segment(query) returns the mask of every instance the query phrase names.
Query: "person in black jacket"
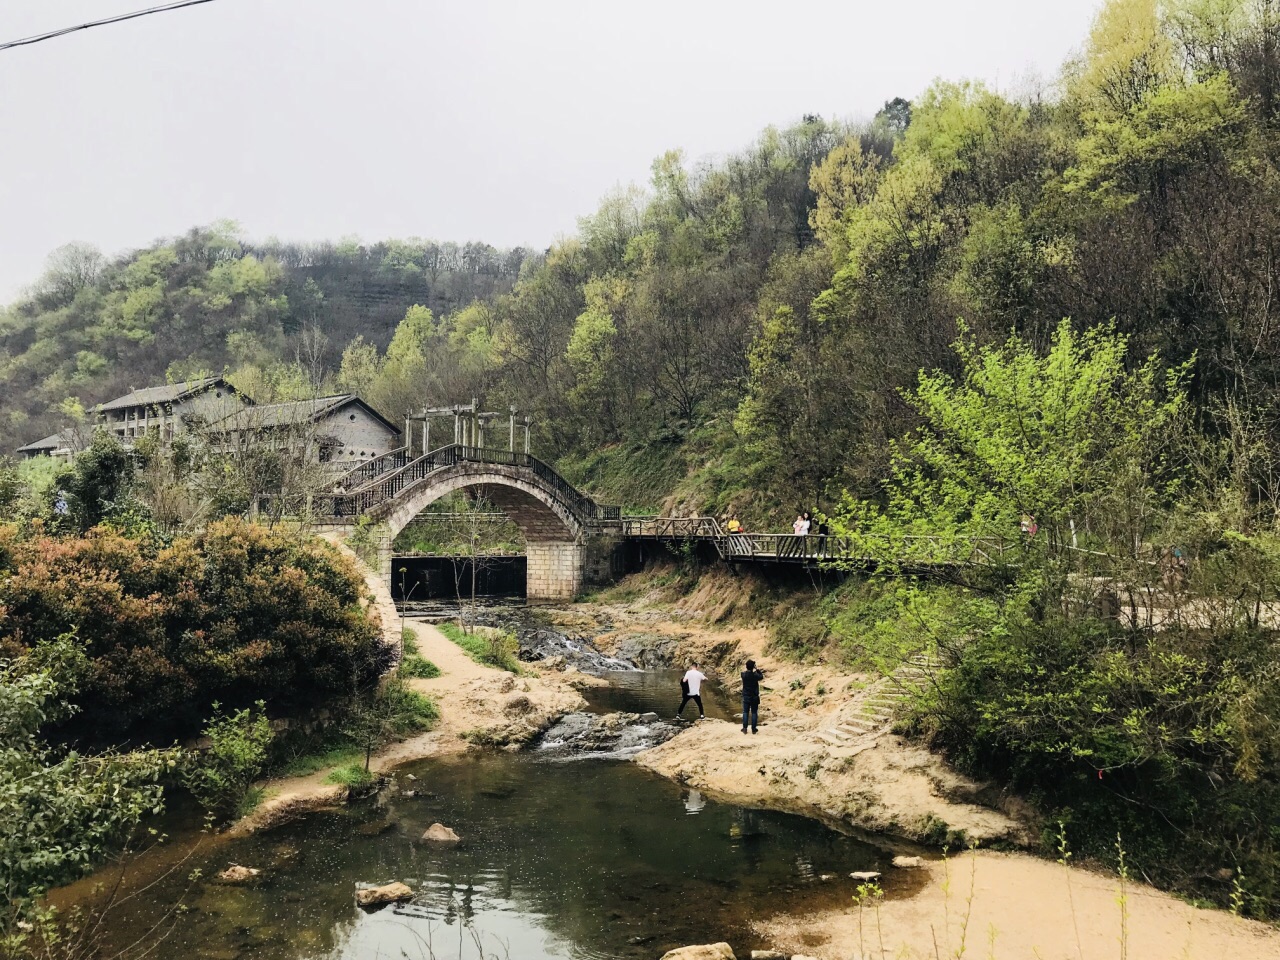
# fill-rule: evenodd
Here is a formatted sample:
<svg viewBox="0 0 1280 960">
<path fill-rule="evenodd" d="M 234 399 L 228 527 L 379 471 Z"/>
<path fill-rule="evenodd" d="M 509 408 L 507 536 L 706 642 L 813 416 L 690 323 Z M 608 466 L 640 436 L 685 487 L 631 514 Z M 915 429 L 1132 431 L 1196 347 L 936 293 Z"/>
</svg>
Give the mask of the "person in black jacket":
<svg viewBox="0 0 1280 960">
<path fill-rule="evenodd" d="M 755 734 L 758 730 L 758 722 L 760 695 L 760 683 L 764 676 L 764 671 L 756 668 L 755 661 L 749 659 L 746 663 L 744 670 L 741 674 L 742 688 L 742 733 L 746 733 L 750 721 L 751 732 Z"/>
</svg>

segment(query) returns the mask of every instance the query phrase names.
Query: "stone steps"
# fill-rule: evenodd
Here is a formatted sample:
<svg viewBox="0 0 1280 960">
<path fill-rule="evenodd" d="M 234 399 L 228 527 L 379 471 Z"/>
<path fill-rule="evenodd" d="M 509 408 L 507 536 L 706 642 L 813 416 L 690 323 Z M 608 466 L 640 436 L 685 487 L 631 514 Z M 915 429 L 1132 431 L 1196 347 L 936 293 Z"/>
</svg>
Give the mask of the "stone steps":
<svg viewBox="0 0 1280 960">
<path fill-rule="evenodd" d="M 888 729 L 896 718 L 897 711 L 910 696 L 925 689 L 938 665 L 937 661 L 927 656 L 916 655 L 885 677 L 865 689 L 862 697 L 855 702 L 852 715 L 847 712 L 834 719 L 814 735 L 817 741 L 832 747 L 847 747 L 859 740 L 877 735 Z"/>
</svg>

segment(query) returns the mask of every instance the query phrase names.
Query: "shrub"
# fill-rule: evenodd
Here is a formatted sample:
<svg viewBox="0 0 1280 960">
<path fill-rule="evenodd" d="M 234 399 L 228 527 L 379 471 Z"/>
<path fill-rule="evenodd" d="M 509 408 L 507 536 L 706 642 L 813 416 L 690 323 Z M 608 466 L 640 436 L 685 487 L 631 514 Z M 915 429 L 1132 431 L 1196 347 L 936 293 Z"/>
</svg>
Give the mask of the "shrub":
<svg viewBox="0 0 1280 960">
<path fill-rule="evenodd" d="M 222 714 L 218 703 L 213 703 L 214 715 L 202 732 L 210 742 L 207 748 L 195 756 L 183 774 L 183 784 L 212 816 L 225 818 L 239 813 L 249 795 L 251 786 L 262 770 L 272 736 L 269 722 L 264 712 L 265 704 L 259 700 L 255 710 L 243 709 L 228 715 Z"/>
<path fill-rule="evenodd" d="M 215 699 L 234 712 L 262 699 L 281 712 L 310 709 L 317 700 L 346 695 L 381 674 L 389 656 L 362 605 L 364 582 L 350 563 L 322 541 L 304 541 L 235 519 L 212 524 L 203 534 L 165 544 L 152 538 L 132 539 L 102 528 L 65 540 L 0 524 L 0 656 L 20 655 L 42 640 L 74 630 L 89 662 L 78 699 L 83 712 L 64 732 L 93 744 L 143 735 L 154 741 L 191 736 L 200 729 Z"/>
</svg>

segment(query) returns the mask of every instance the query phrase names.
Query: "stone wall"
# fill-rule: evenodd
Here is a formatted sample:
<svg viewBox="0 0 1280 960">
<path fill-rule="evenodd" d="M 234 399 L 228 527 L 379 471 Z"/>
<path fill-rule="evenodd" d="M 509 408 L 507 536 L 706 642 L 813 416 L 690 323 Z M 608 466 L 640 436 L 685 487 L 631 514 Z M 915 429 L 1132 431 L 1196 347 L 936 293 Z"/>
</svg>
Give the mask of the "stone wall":
<svg viewBox="0 0 1280 960">
<path fill-rule="evenodd" d="M 530 543 L 526 546 L 527 566 L 527 597 L 528 601 L 549 600 L 572 600 L 580 591 L 583 585 L 584 545 L 576 543 Z"/>
</svg>

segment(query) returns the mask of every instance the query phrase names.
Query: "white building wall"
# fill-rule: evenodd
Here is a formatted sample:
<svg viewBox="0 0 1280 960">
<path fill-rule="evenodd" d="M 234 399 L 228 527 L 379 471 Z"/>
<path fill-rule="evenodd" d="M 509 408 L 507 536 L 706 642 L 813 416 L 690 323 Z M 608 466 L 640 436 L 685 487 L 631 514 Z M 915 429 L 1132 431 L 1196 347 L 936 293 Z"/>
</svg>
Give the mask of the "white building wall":
<svg viewBox="0 0 1280 960">
<path fill-rule="evenodd" d="M 316 435 L 327 440 L 332 439 L 337 445 L 331 459 L 340 462 L 360 462 L 389 452 L 401 445 L 400 434 L 372 415 L 358 403 L 350 402 L 337 409 L 317 424 Z"/>
</svg>

